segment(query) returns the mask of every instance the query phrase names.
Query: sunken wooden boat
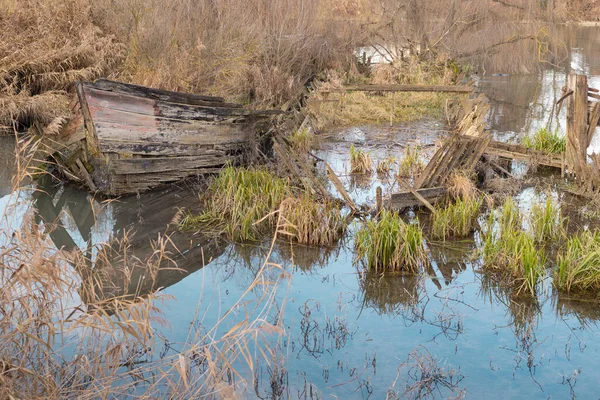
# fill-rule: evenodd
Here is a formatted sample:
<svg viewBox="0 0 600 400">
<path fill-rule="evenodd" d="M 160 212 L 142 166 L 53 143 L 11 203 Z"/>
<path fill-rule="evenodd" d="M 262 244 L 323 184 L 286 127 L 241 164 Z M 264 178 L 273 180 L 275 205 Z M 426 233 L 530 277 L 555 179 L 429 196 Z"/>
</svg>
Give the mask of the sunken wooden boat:
<svg viewBox="0 0 600 400">
<path fill-rule="evenodd" d="M 100 79 L 92 83 L 77 83 L 77 96 L 71 106 L 74 117 L 63 128 L 58 138 L 52 139 L 60 145 L 53 145 L 51 153 L 60 172 L 70 179 L 82 183 L 92 191 L 111 196 L 142 192 L 165 183 L 177 181 L 189 176 L 217 172 L 228 163 L 240 163 L 248 159 L 249 154 L 258 144 L 256 124 L 280 112 L 272 110 L 262 111 L 246 109 L 237 104 L 227 103 L 223 98 L 153 89 L 145 87 Z"/>
</svg>

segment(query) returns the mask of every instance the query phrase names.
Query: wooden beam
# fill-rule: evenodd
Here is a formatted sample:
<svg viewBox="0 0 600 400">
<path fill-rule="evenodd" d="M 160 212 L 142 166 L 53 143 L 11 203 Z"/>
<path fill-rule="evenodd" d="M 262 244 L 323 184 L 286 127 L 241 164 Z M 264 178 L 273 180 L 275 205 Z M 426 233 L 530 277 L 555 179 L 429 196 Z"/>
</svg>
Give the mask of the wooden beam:
<svg viewBox="0 0 600 400">
<path fill-rule="evenodd" d="M 435 188 L 414 189 L 401 192 L 392 194 L 391 199 L 391 206 L 393 209 L 400 210 L 414 206 L 421 206 L 423 203 L 422 199 L 425 199 L 430 205 L 442 199 L 446 195 L 447 189 L 444 187 L 433 187 Z M 414 193 L 419 194 L 416 197 Z M 421 200 L 417 197 L 421 197 Z"/>
<path fill-rule="evenodd" d="M 339 88 L 335 88 L 320 91 L 323 93 L 330 92 L 366 91 L 376 91 L 399 92 L 434 92 L 457 93 L 470 93 L 474 91 L 473 87 L 469 86 L 445 85 L 420 85 L 398 84 L 377 85 L 371 84 L 366 84 L 362 85 L 350 85 Z"/>
</svg>

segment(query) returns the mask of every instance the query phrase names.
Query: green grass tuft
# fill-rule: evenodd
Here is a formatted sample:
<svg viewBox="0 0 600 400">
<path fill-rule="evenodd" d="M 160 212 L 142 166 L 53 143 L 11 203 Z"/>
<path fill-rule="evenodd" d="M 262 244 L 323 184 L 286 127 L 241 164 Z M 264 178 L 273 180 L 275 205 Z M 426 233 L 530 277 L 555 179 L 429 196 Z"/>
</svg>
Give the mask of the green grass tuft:
<svg viewBox="0 0 600 400">
<path fill-rule="evenodd" d="M 557 131 L 552 132 L 545 128 L 541 128 L 533 136 L 525 136 L 522 141 L 523 145 L 528 148 L 549 153 L 561 153 L 566 151 L 566 136 L 559 135 Z"/>
<path fill-rule="evenodd" d="M 518 209 L 511 197 L 504 204 L 502 213 L 491 211 L 486 228 L 483 234 L 483 245 L 482 256 L 485 270 L 499 273 L 509 277 L 515 282 L 521 282 L 518 293 L 526 292 L 534 297 L 538 283 L 545 273 L 544 265 L 546 261 L 544 253 L 536 248 L 534 238 L 529 234 L 522 230 L 522 218 Z"/>
<path fill-rule="evenodd" d="M 187 216 L 180 222 L 180 227 L 185 230 L 197 229 L 201 224 L 206 228 L 214 228 L 220 233 L 225 233 L 231 240 L 250 241 L 257 241 L 267 227 L 273 227 L 277 221 L 277 215 L 272 213 L 279 208 L 282 201 L 292 193 L 288 180 L 278 177 L 267 170 L 259 168 L 255 169 L 235 168 L 231 166 L 226 166 L 208 188 L 209 197 L 206 203 L 205 211 L 197 216 Z"/>
<path fill-rule="evenodd" d="M 481 199 L 464 200 L 459 199 L 454 203 L 450 204 L 445 208 L 437 210 L 433 217 L 432 232 L 432 236 L 437 239 L 444 239 L 452 237 L 459 238 L 466 237 L 473 231 L 482 203 Z"/>
<path fill-rule="evenodd" d="M 552 239 L 556 239 L 565 234 L 565 229 L 564 224 L 565 220 L 561 215 L 560 207 L 549 198 L 548 197 L 544 204 L 534 204 L 531 210 L 530 219 L 530 224 L 531 230 L 534 240 L 538 243 L 543 243 Z"/>
<path fill-rule="evenodd" d="M 428 262 L 424 239 L 423 231 L 418 223 L 410 224 L 403 221 L 400 216 L 392 212 L 385 210 L 380 213 L 378 220 L 368 220 L 356 235 L 355 242 L 358 259 L 366 260 L 368 268 L 377 272 L 396 271 L 418 272 L 419 268 Z"/>
<path fill-rule="evenodd" d="M 586 230 L 570 238 L 567 243 L 566 250 L 558 255 L 557 260 L 557 268 L 554 274 L 554 285 L 560 290 L 568 292 L 579 290 L 593 290 L 597 291 L 600 287 L 600 231 L 596 230 L 593 232 Z"/>
</svg>

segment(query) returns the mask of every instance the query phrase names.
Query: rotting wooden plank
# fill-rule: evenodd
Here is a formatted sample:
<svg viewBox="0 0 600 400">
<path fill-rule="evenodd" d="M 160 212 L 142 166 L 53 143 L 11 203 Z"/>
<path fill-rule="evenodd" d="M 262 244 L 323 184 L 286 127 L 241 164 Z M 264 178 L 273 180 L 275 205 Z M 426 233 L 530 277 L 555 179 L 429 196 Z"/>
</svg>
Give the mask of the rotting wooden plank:
<svg viewBox="0 0 600 400">
<path fill-rule="evenodd" d="M 201 105 L 225 105 L 233 107 L 241 107 L 240 105 L 224 103 L 224 98 L 220 97 L 193 94 L 156 89 L 146 87 L 132 84 L 128 84 L 104 79 L 98 79 L 92 85 L 101 90 L 125 93 L 147 98 L 186 104 Z"/>
<path fill-rule="evenodd" d="M 566 154 L 568 167 L 571 171 L 578 175 L 580 179 L 585 180 L 586 171 L 587 149 L 583 144 L 587 144 L 588 120 L 587 95 L 588 91 L 587 82 L 587 77 L 584 75 L 568 75 L 568 87 L 575 92 L 569 99 L 567 111 L 567 149 Z"/>
<path fill-rule="evenodd" d="M 88 172 L 86 168 L 78 157 L 75 162 L 79 170 L 80 175 L 83 176 L 84 179 L 89 188 L 94 192 L 98 189 L 97 188 Z"/>
<path fill-rule="evenodd" d="M 588 147 L 589 147 L 597 126 L 600 121 L 600 102 L 596 102 L 593 106 L 592 110 L 589 117 L 589 124 L 587 134 L 586 147 L 586 151 Z"/>
<path fill-rule="evenodd" d="M 527 162 L 558 168 L 563 168 L 562 154 L 555 154 L 547 153 L 526 148 L 525 146 L 494 141 L 491 141 L 488 147 L 485 150 L 483 154 L 497 156 L 503 158 Z"/>
<path fill-rule="evenodd" d="M 214 156 L 209 155 L 205 156 L 166 157 L 153 157 L 143 158 L 121 159 L 111 161 L 110 170 L 119 175 L 154 173 L 159 173 L 171 171 L 184 171 L 199 168 L 221 166 L 234 159 L 234 157 L 228 156 Z"/>
<path fill-rule="evenodd" d="M 472 86 L 446 85 L 424 85 L 402 84 L 388 84 L 384 85 L 368 84 L 362 85 L 349 85 L 338 88 L 334 88 L 325 90 L 321 90 L 321 92 L 336 92 L 359 91 L 380 91 L 403 92 L 435 92 L 458 93 L 470 93 L 474 90 Z"/>
<path fill-rule="evenodd" d="M 402 191 L 404 192 L 394 193 L 391 196 L 391 204 L 392 208 L 399 210 L 409 207 L 422 205 L 422 202 L 410 191 Z M 430 203 L 434 203 L 441 199 L 446 195 L 447 189 L 444 187 L 436 187 L 430 188 L 415 189 L 416 192 Z"/>
<path fill-rule="evenodd" d="M 240 153 L 247 148 L 247 142 L 229 143 L 222 143 L 218 145 L 210 144 L 190 144 L 139 142 L 125 142 L 105 140 L 100 143 L 100 150 L 103 152 L 152 156 L 198 156 L 208 154 L 215 154 L 228 155 Z"/>
<path fill-rule="evenodd" d="M 132 95 L 101 90 L 96 89 L 92 86 L 84 84 L 83 88 L 89 106 L 108 109 L 121 112 L 139 114 L 179 120 L 194 120 L 220 122 L 238 118 L 263 117 L 281 114 L 280 110 L 252 110 L 240 108 L 222 107 L 222 103 L 215 106 L 203 106 L 173 103 L 159 100 L 138 97 Z"/>
<path fill-rule="evenodd" d="M 359 211 L 358 207 L 345 189 L 342 183 L 327 162 L 324 162 L 330 179 L 333 184 L 344 199 L 347 205 L 355 212 Z"/>
<path fill-rule="evenodd" d="M 434 214 L 436 213 L 436 209 L 432 206 L 433 205 L 426 200 L 417 190 L 411 187 L 406 183 L 402 181 L 399 181 L 399 183 L 403 189 L 404 189 L 410 192 L 421 204 L 425 206 Z"/>
</svg>

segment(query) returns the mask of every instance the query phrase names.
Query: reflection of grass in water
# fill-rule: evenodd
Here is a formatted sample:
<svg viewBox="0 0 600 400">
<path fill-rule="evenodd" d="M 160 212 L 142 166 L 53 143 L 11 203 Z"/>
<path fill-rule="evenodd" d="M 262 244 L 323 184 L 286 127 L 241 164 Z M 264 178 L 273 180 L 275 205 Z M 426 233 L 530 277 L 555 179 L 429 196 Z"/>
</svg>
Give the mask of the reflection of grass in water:
<svg viewBox="0 0 600 400">
<path fill-rule="evenodd" d="M 559 293 L 553 297 L 553 301 L 555 304 L 557 317 L 564 318 L 571 316 L 575 316 L 581 325 L 586 328 L 597 324 L 600 319 L 600 309 L 597 299 L 590 299 L 589 296 L 581 297 L 569 295 L 563 293 Z"/>
<path fill-rule="evenodd" d="M 395 314 L 407 307 L 415 307 L 419 302 L 420 296 L 424 289 L 424 282 L 423 277 L 413 274 L 387 275 L 382 275 L 371 272 L 362 274 L 359 280 L 359 284 L 364 294 L 364 302 L 365 306 L 375 309 L 379 314 Z"/>
<path fill-rule="evenodd" d="M 358 260 L 365 260 L 368 268 L 377 272 L 396 271 L 416 272 L 428 262 L 425 246 L 425 241 L 422 229 L 418 223 L 405 223 L 400 216 L 392 212 L 385 210 L 380 213 L 377 219 L 366 221 L 356 235 L 355 241 Z"/>
<path fill-rule="evenodd" d="M 566 136 L 560 135 L 559 136 L 558 131 L 551 131 L 545 128 L 541 128 L 534 135 L 523 137 L 522 143 L 525 147 L 540 151 L 551 153 L 561 153 L 566 151 Z"/>
<path fill-rule="evenodd" d="M 303 271 L 308 271 L 315 268 L 324 268 L 334 259 L 338 256 L 342 248 L 340 245 L 330 246 L 309 246 L 280 241 L 278 244 L 278 252 L 281 256 L 283 260 L 291 262 L 296 267 Z"/>
<path fill-rule="evenodd" d="M 393 157 L 388 157 L 378 162 L 376 170 L 378 174 L 388 174 L 391 169 L 392 169 L 394 164 L 396 163 L 396 159 Z"/>
</svg>

